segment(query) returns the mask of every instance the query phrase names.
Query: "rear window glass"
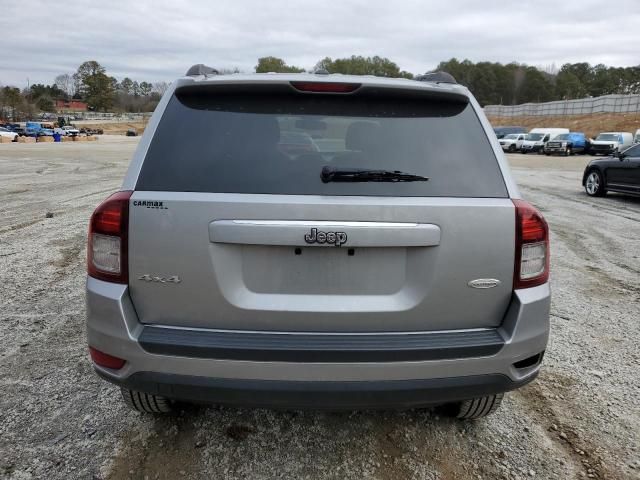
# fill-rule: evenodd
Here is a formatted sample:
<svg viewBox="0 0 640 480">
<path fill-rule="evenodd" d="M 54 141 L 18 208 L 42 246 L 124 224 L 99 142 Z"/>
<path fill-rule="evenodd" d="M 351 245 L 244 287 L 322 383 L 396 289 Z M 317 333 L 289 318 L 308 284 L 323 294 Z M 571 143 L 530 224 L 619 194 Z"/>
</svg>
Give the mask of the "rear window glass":
<svg viewBox="0 0 640 480">
<path fill-rule="evenodd" d="M 488 197 L 507 197 L 507 192 L 493 150 L 475 113 L 469 104 L 399 96 L 296 94 L 190 92 L 176 95 L 169 101 L 147 153 L 136 186 L 136 190 L 228 193 L 340 195 Z M 321 171 L 326 165 L 334 169 L 362 169 L 389 170 L 428 177 L 428 181 L 400 182 L 321 182 Z"/>
</svg>

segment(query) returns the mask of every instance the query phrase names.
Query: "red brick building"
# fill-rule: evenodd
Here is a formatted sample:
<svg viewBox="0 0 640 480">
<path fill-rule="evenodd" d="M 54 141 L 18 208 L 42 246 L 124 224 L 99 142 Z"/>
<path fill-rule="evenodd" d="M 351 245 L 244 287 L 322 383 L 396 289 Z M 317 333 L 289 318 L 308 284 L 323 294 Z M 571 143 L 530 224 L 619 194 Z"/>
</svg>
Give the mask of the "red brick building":
<svg viewBox="0 0 640 480">
<path fill-rule="evenodd" d="M 81 101 L 75 100 L 63 100 L 59 99 L 55 101 L 55 106 L 56 112 L 60 113 L 69 112 L 82 112 L 87 111 L 87 103 Z"/>
</svg>

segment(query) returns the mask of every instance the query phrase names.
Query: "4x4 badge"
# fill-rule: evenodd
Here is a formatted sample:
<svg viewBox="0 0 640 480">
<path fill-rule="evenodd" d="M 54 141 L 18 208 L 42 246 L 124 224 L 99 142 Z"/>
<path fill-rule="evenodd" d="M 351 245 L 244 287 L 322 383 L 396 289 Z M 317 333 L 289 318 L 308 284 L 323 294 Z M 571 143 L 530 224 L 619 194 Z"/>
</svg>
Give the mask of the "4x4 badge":
<svg viewBox="0 0 640 480">
<path fill-rule="evenodd" d="M 309 234 L 305 234 L 304 239 L 306 243 L 311 244 L 317 243 L 320 244 L 332 244 L 338 247 L 342 245 L 347 242 L 347 234 L 344 232 L 328 232 L 320 231 L 316 228 L 312 228 Z"/>
</svg>

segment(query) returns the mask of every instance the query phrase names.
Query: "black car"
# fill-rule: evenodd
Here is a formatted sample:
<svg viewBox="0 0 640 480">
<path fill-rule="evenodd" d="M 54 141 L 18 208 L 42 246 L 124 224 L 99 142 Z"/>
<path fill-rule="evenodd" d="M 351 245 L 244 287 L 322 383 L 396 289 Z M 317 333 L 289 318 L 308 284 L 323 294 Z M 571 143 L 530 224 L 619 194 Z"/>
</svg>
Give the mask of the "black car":
<svg viewBox="0 0 640 480">
<path fill-rule="evenodd" d="M 609 191 L 636 195 L 640 195 L 640 144 L 637 144 L 624 151 L 603 159 L 592 160 L 587 166 L 583 175 L 582 184 L 585 188 L 587 194 L 591 196 L 603 196 Z"/>
</svg>

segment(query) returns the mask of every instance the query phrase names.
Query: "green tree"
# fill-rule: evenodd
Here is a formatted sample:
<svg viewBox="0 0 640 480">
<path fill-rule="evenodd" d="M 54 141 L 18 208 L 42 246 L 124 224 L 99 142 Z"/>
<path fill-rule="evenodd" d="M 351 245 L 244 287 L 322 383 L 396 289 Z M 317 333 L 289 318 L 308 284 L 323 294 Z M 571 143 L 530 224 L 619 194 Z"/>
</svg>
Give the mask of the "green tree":
<svg viewBox="0 0 640 480">
<path fill-rule="evenodd" d="M 493 64 L 487 62 L 477 63 L 471 74 L 470 83 L 470 87 L 474 92 L 475 97 L 481 105 L 501 103 L 501 96 L 497 89 L 497 80 L 496 69 Z"/>
<path fill-rule="evenodd" d="M 145 81 L 142 81 L 139 85 L 140 91 L 140 95 L 146 97 L 150 95 L 152 91 L 153 87 L 153 85 L 152 84 Z"/>
<path fill-rule="evenodd" d="M 609 68 L 602 64 L 599 64 L 593 67 L 593 75 L 590 87 L 590 94 L 593 96 L 610 95 L 608 94 L 620 93 L 619 77 L 619 73 L 617 73 L 615 68 Z"/>
<path fill-rule="evenodd" d="M 74 75 L 74 79 L 79 82 L 80 93 L 91 109 L 105 111 L 112 107 L 115 95 L 113 77 L 108 76 L 105 69 L 97 61 L 87 61 L 80 65 L 77 71 Z"/>
<path fill-rule="evenodd" d="M 132 93 L 133 86 L 133 82 L 130 78 L 126 77 L 120 82 L 120 90 L 124 93 L 128 95 Z"/>
<path fill-rule="evenodd" d="M 586 88 L 578 76 L 570 71 L 565 71 L 561 70 L 556 77 L 556 98 L 561 99 L 577 99 L 586 97 L 588 93 Z"/>
<path fill-rule="evenodd" d="M 526 67 L 523 82 L 518 92 L 518 103 L 524 103 L 533 102 L 535 103 L 546 102 L 554 99 L 554 86 L 545 76 L 541 71 L 534 67 Z"/>
<path fill-rule="evenodd" d="M 267 57 L 263 57 L 258 59 L 258 63 L 255 68 L 256 73 L 278 72 L 276 73 L 301 73 L 305 70 L 294 66 L 287 65 L 282 59 L 271 56 Z"/>
<path fill-rule="evenodd" d="M 412 73 L 400 70 L 397 64 L 387 58 L 376 56 L 370 57 L 354 56 L 332 60 L 331 58 L 327 57 L 316 63 L 315 69 L 321 68 L 326 70 L 330 73 L 338 73 L 356 75 L 372 75 L 386 77 L 393 77 L 414 78 Z"/>
<path fill-rule="evenodd" d="M 55 110 L 54 101 L 56 99 L 66 97 L 66 93 L 55 84 L 51 85 L 38 84 L 30 85 L 30 89 L 27 92 L 26 96 L 35 106 L 38 110 L 46 112 L 51 112 Z"/>
<path fill-rule="evenodd" d="M 11 110 L 11 118 L 14 122 L 18 117 L 18 113 L 24 106 L 24 100 L 19 88 L 6 86 L 2 90 L 2 101 L 0 104 L 0 106 L 4 106 Z"/>
</svg>

